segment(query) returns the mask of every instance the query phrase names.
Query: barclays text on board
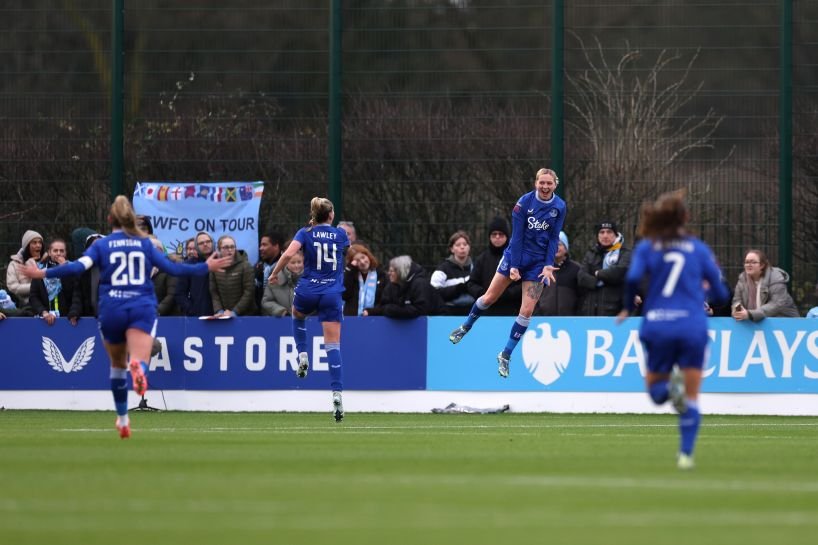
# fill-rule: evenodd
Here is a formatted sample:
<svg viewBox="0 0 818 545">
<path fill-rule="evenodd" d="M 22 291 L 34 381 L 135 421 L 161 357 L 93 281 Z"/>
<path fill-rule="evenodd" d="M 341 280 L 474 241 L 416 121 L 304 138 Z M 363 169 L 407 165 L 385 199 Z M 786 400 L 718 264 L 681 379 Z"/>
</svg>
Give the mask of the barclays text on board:
<svg viewBox="0 0 818 545">
<path fill-rule="evenodd" d="M 427 388 L 431 390 L 474 390 L 589 392 L 640 392 L 644 390 L 645 356 L 639 337 L 640 319 L 632 319 L 617 327 L 612 318 L 577 318 L 534 318 L 513 356 L 510 377 L 504 380 L 494 375 L 495 357 L 508 333 L 509 320 L 500 318 L 482 319 L 460 344 L 453 346 L 447 341 L 447 332 L 459 324 L 458 318 L 430 319 Z M 739 393 L 818 393 L 818 323 L 805 319 L 768 319 L 758 324 L 738 323 L 729 318 L 711 320 L 709 359 L 705 367 L 704 392 Z"/>
</svg>

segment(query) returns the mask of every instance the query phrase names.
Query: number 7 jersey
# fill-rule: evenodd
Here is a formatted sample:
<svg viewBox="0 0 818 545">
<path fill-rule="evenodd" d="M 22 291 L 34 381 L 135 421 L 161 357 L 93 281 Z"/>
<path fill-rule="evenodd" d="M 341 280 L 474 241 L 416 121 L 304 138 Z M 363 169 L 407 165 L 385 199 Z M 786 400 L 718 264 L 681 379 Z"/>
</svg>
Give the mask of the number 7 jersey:
<svg viewBox="0 0 818 545">
<path fill-rule="evenodd" d="M 298 241 L 301 245 L 304 257 L 304 271 L 296 287 L 296 293 L 303 295 L 313 295 L 343 292 L 344 257 L 349 244 L 349 240 L 344 230 L 325 224 L 321 224 L 310 228 L 302 228 L 295 235 L 294 240 Z"/>
<path fill-rule="evenodd" d="M 643 328 L 654 324 L 658 327 L 669 327 L 680 335 L 685 335 L 689 328 L 706 328 L 706 314 L 704 304 L 709 291 L 714 300 L 725 301 L 729 295 L 723 283 L 721 273 L 710 248 L 692 235 L 681 238 L 665 241 L 642 240 L 634 250 L 631 264 L 627 273 L 624 305 L 630 312 L 635 308 L 634 296 L 640 288 L 645 289 L 642 313 L 645 320 Z"/>
</svg>

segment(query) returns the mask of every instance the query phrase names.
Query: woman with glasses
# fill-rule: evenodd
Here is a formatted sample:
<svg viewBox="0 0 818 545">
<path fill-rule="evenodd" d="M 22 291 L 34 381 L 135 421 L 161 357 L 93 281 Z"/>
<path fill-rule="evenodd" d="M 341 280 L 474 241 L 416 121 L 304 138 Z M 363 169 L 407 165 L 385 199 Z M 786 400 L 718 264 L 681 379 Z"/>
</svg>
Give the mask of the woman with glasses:
<svg viewBox="0 0 818 545">
<path fill-rule="evenodd" d="M 279 281 L 279 275 L 299 251 L 303 251 L 304 270 L 296 286 L 292 309 L 293 333 L 298 353 L 298 367 L 296 373 L 299 378 L 306 378 L 309 367 L 309 357 L 307 350 L 306 316 L 316 312 L 323 329 L 324 344 L 328 360 L 332 393 L 333 413 L 336 422 L 340 422 L 344 416 L 342 401 L 343 373 L 340 345 L 341 323 L 343 319 L 344 257 L 350 243 L 345 230 L 331 226 L 335 216 L 333 203 L 327 198 L 315 197 L 311 200 L 309 225 L 298 231 L 270 275 L 269 282 L 275 286 Z"/>
<path fill-rule="evenodd" d="M 740 274 L 735 290 L 732 303 L 732 317 L 738 321 L 749 320 L 755 322 L 761 321 L 766 317 L 799 317 L 799 312 L 792 298 L 786 289 L 789 278 L 788 272 L 776 267 L 772 267 L 765 253 L 757 249 L 751 249 L 746 252 L 744 263 L 744 271 Z"/>
<path fill-rule="evenodd" d="M 227 234 L 218 238 L 216 250 L 219 256 L 231 259 L 230 264 L 221 272 L 211 273 L 209 279 L 210 292 L 215 317 L 228 317 L 250 315 L 256 314 L 255 295 L 254 270 L 245 252 L 237 249 L 235 239 Z"/>
</svg>

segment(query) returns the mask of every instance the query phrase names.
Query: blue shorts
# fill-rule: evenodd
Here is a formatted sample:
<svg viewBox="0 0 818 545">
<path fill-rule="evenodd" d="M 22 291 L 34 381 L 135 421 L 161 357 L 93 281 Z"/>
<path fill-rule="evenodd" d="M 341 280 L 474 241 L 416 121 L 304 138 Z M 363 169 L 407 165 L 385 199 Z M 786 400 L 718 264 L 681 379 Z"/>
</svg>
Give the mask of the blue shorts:
<svg viewBox="0 0 818 545">
<path fill-rule="evenodd" d="M 543 278 L 539 276 L 542 272 L 545 265 L 544 259 L 538 256 L 529 257 L 523 256 L 519 269 L 521 280 L 525 281 L 542 282 Z M 496 272 L 506 277 L 510 277 L 510 254 L 507 248 L 500 261 Z"/>
<path fill-rule="evenodd" d="M 644 339 L 640 337 L 646 352 L 647 368 L 650 372 L 662 374 L 670 373 L 675 363 L 682 369 L 687 368 L 703 369 L 708 355 L 708 345 L 709 339 L 705 330 L 704 335 L 694 334 L 678 338 L 664 338 L 654 335 Z"/>
<path fill-rule="evenodd" d="M 335 293 L 313 294 L 305 295 L 296 293 L 293 302 L 293 307 L 301 313 L 307 315 L 317 312 L 318 316 L 320 322 L 343 322 L 343 304 L 342 293 L 336 291 Z"/>
<path fill-rule="evenodd" d="M 101 308 L 99 315 L 99 327 L 104 340 L 111 344 L 120 344 L 126 341 L 125 332 L 131 328 L 139 329 L 154 336 L 157 321 L 156 308 L 152 305 L 142 305 L 125 308 Z"/>
</svg>

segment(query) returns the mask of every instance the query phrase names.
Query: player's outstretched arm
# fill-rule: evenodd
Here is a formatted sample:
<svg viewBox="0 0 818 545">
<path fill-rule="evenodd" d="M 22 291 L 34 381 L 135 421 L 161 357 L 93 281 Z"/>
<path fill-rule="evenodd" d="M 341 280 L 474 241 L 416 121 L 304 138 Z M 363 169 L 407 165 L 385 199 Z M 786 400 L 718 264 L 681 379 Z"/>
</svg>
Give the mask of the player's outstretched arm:
<svg viewBox="0 0 818 545">
<path fill-rule="evenodd" d="M 70 276 L 78 275 L 91 267 L 94 262 L 89 258 L 83 255 L 79 260 L 47 269 L 40 269 L 32 263 L 26 263 L 19 269 L 22 274 L 30 278 L 34 279 L 52 278 L 60 278 Z"/>
</svg>

